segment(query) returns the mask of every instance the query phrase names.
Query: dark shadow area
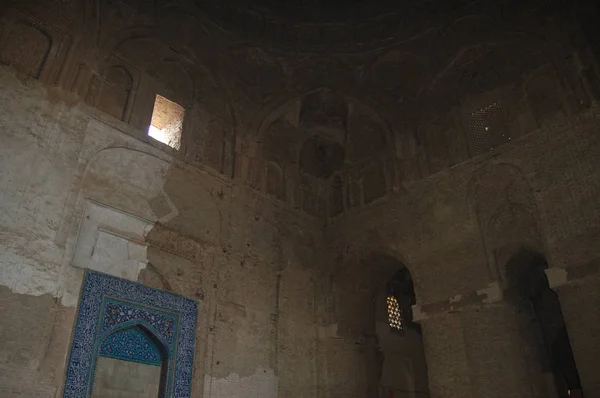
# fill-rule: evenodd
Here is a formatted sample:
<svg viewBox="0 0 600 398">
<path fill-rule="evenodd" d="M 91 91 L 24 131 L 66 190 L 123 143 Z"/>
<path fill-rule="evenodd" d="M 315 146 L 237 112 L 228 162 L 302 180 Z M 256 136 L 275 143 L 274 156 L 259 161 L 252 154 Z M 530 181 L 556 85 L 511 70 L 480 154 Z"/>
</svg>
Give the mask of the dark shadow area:
<svg viewBox="0 0 600 398">
<path fill-rule="evenodd" d="M 544 367 L 549 367 L 553 376 L 556 393 L 559 398 L 582 397 L 580 380 L 564 320 L 558 296 L 550 287 L 545 271 L 548 267 L 546 260 L 541 254 L 523 249 L 516 254 L 508 261 L 507 268 L 509 284 L 515 296 L 517 308 L 525 310 L 531 310 L 540 329 L 542 339 L 540 343 L 541 355 Z"/>
<path fill-rule="evenodd" d="M 161 372 L 159 390 L 159 398 L 165 398 L 168 396 L 167 392 L 169 361 L 169 357 L 167 348 L 164 345 L 151 331 L 147 329 L 142 325 L 136 326 L 143 332 L 154 345 L 160 355 L 161 359 Z"/>
</svg>

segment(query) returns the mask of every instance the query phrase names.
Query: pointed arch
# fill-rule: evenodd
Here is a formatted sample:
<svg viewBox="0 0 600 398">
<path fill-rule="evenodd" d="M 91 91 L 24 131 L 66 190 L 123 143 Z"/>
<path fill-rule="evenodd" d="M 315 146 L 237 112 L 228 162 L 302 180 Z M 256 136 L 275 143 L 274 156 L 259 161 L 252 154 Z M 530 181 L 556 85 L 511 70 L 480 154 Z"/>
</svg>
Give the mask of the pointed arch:
<svg viewBox="0 0 600 398">
<path fill-rule="evenodd" d="M 283 173 L 281 167 L 273 161 L 267 161 L 266 164 L 265 176 L 266 184 L 266 193 L 275 197 L 281 200 L 285 200 L 285 195 Z"/>
<path fill-rule="evenodd" d="M 114 65 L 106 68 L 102 74 L 102 80 L 97 98 L 95 104 L 99 109 L 112 116 L 120 120 L 125 121 L 130 107 L 132 93 L 134 89 L 135 79 L 132 73 L 124 65 Z"/>
<path fill-rule="evenodd" d="M 4 39 L 5 45 L 0 50 L 0 61 L 13 67 L 35 78 L 40 78 L 51 51 L 53 43 L 52 37 L 45 30 L 26 22 L 18 22 L 13 24 L 9 25 L 8 36 Z"/>
</svg>

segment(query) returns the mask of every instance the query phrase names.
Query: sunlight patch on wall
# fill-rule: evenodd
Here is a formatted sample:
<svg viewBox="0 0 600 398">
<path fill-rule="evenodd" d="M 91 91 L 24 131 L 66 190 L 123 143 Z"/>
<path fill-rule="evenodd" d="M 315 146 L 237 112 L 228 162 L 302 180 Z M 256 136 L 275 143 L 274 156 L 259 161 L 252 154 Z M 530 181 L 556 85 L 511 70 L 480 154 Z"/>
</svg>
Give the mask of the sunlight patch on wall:
<svg viewBox="0 0 600 398">
<path fill-rule="evenodd" d="M 148 132 L 149 136 L 175 149 L 179 149 L 181 144 L 181 137 L 183 122 L 185 111 L 182 106 L 164 97 L 157 95 L 154 106 L 151 123 Z"/>
</svg>

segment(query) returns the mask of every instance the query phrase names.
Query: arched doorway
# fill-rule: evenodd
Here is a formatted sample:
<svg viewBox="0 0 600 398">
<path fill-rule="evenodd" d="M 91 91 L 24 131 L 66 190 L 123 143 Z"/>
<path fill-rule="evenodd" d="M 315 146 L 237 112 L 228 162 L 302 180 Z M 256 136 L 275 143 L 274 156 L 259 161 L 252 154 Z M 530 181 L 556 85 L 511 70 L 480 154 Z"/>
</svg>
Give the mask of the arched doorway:
<svg viewBox="0 0 600 398">
<path fill-rule="evenodd" d="M 429 396 L 428 387 L 427 372 L 420 325 L 413 321 L 412 307 L 416 302 L 414 287 L 409 270 L 399 261 L 392 257 L 379 255 L 371 257 L 371 261 L 377 259 L 378 264 L 372 264 L 387 270 L 386 279 L 377 293 L 375 301 L 375 327 L 377 339 L 377 352 L 379 360 L 379 373 L 378 394 L 379 398 L 413 398 Z"/>
<path fill-rule="evenodd" d="M 531 316 L 533 320 L 530 324 L 535 328 L 534 333 L 537 338 L 538 351 L 544 373 L 549 376 L 547 382 L 550 397 L 563 398 L 583 397 L 580 381 L 564 320 L 558 296 L 549 286 L 545 271 L 548 267 L 545 258 L 541 254 L 521 248 L 507 263 L 507 274 L 509 289 L 509 296 L 513 297 L 518 312 Z"/>
</svg>

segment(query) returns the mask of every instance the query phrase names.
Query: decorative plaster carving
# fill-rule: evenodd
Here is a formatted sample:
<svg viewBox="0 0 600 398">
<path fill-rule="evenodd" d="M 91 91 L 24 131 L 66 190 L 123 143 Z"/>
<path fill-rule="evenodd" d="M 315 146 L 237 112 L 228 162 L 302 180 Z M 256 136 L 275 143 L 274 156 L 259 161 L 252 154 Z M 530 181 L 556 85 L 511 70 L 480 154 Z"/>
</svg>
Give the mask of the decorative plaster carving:
<svg viewBox="0 0 600 398">
<path fill-rule="evenodd" d="M 71 264 L 76 267 L 87 268 L 136 282 L 140 270 L 144 268 L 147 261 L 145 236 L 155 223 L 116 209 L 88 200 L 85 206 Z"/>
</svg>

